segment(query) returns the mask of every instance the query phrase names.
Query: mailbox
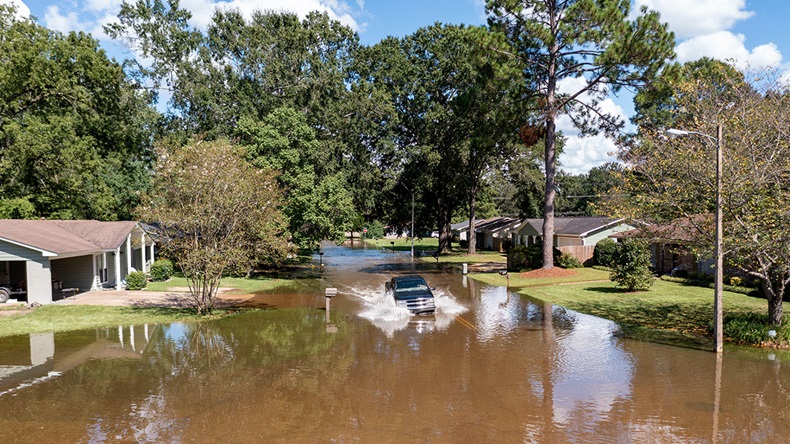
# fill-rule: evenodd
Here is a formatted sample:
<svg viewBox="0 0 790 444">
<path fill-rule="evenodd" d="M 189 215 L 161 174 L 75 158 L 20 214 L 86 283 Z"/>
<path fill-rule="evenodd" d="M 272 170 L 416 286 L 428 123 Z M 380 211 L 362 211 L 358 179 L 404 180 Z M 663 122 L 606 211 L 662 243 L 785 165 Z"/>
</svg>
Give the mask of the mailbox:
<svg viewBox="0 0 790 444">
<path fill-rule="evenodd" d="M 337 295 L 337 288 L 326 288 L 325 293 L 326 298 L 331 298 Z"/>
</svg>

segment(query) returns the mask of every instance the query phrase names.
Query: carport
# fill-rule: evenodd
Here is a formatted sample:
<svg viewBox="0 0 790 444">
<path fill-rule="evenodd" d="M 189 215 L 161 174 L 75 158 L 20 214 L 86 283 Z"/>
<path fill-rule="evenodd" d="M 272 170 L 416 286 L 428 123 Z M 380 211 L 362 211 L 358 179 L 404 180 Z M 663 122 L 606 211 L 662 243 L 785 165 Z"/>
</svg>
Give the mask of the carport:
<svg viewBox="0 0 790 444">
<path fill-rule="evenodd" d="M 63 288 L 75 292 L 109 288 L 124 289 L 124 281 L 129 272 L 137 270 L 147 272 L 154 259 L 154 243 L 137 222 L 131 221 L 107 222 L 89 220 L 71 221 L 43 220 L 0 220 L 0 285 L 25 289 L 20 299 L 26 299 L 28 303 L 52 303 L 53 295 L 59 296 Z"/>
</svg>

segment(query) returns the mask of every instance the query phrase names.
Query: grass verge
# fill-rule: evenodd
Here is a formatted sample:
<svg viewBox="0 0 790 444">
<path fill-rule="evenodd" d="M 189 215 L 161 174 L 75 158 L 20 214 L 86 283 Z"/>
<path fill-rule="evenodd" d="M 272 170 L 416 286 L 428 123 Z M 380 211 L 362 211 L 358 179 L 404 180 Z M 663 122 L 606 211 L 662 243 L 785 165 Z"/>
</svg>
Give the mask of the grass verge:
<svg viewBox="0 0 790 444">
<path fill-rule="evenodd" d="M 215 319 L 234 313 L 228 310 L 216 310 L 211 316 L 199 316 L 194 310 L 156 307 L 115 307 L 74 305 L 74 306 L 48 305 L 33 309 L 28 313 L 0 318 L 0 337 L 33 333 L 69 331 L 103 327 L 111 327 L 160 323 L 183 322 L 194 322 Z"/>
<path fill-rule="evenodd" d="M 229 277 L 222 277 L 221 284 L 221 288 L 232 288 L 235 293 L 254 293 L 260 291 L 272 290 L 281 287 L 293 285 L 293 280 L 264 277 L 247 278 Z M 177 275 L 164 282 L 148 282 L 144 290 L 161 292 L 176 291 L 187 291 L 188 286 L 186 278 L 181 275 Z"/>
<path fill-rule="evenodd" d="M 625 292 L 608 280 L 608 272 L 586 268 L 577 270 L 579 275 L 552 279 L 525 279 L 512 272 L 509 287 L 518 289 L 519 294 L 588 314 L 612 320 L 620 325 L 625 336 L 643 340 L 705 349 L 712 347 L 713 305 L 713 292 L 709 289 L 656 280 L 650 290 L 642 292 Z M 725 341 L 737 344 L 785 349 L 790 348 L 790 323 L 785 322 L 779 327 L 767 324 L 767 302 L 763 299 L 724 290 L 723 299 Z M 507 285 L 506 279 L 498 274 L 473 275 L 475 279 L 495 285 Z M 777 336 L 773 339 L 769 338 L 768 330 L 776 330 Z M 785 310 L 790 309 L 790 304 L 785 302 Z"/>
</svg>

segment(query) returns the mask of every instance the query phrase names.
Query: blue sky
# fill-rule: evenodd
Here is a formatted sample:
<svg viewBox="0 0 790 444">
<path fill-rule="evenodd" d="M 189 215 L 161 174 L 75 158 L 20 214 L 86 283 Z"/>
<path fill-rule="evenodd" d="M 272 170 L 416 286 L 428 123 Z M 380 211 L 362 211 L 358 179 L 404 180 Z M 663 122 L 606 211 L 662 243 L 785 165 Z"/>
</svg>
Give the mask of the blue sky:
<svg viewBox="0 0 790 444">
<path fill-rule="evenodd" d="M 707 56 L 729 61 L 739 67 L 772 67 L 790 73 L 790 39 L 785 30 L 785 24 L 790 18 L 790 3 L 783 0 L 633 0 L 635 7 L 645 6 L 658 11 L 676 34 L 678 60 L 684 62 Z M 389 35 L 403 36 L 434 22 L 477 24 L 485 23 L 484 0 L 224 0 L 181 0 L 181 5 L 193 13 L 192 24 L 199 28 L 206 26 L 216 6 L 237 8 L 244 12 L 260 9 L 290 10 L 302 15 L 312 10 L 322 10 L 356 30 L 363 44 L 372 44 Z M 89 32 L 99 39 L 110 55 L 120 59 L 131 55 L 103 35 L 101 25 L 113 21 L 122 0 L 0 0 L 0 3 L 16 3 L 24 15 L 31 14 L 37 17 L 41 25 L 64 32 L 75 30 Z M 584 172 L 592 167 L 613 159 L 609 154 L 615 150 L 614 144 L 602 137 L 578 137 L 566 118 L 557 123 L 568 137 L 565 152 L 560 159 L 564 169 L 574 173 Z M 626 117 L 632 115 L 631 95 L 625 94 L 607 101 L 603 104 Z M 572 81 L 565 85 L 571 88 Z"/>
</svg>

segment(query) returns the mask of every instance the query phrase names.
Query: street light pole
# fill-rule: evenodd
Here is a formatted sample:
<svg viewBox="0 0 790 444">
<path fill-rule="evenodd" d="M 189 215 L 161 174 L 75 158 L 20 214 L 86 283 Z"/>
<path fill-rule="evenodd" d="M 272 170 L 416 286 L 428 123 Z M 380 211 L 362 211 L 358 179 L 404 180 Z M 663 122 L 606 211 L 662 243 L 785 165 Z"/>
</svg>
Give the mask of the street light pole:
<svg viewBox="0 0 790 444">
<path fill-rule="evenodd" d="M 706 134 L 692 131 L 688 131 L 676 129 L 670 129 L 665 132 L 673 136 L 687 136 L 692 134 L 704 137 L 715 142 L 716 146 L 716 196 L 715 200 L 716 212 L 715 222 L 716 226 L 715 231 L 715 258 L 716 262 L 715 269 L 714 294 L 714 348 L 716 353 L 721 353 L 723 350 L 723 299 L 722 295 L 723 289 L 723 219 L 722 189 L 723 143 L 723 128 L 720 122 L 717 126 L 717 134 L 715 138 Z"/>
<path fill-rule="evenodd" d="M 415 192 L 411 191 L 412 202 L 411 223 L 411 229 L 410 233 L 411 237 L 411 255 L 412 261 L 414 258 L 414 193 Z"/>
</svg>

